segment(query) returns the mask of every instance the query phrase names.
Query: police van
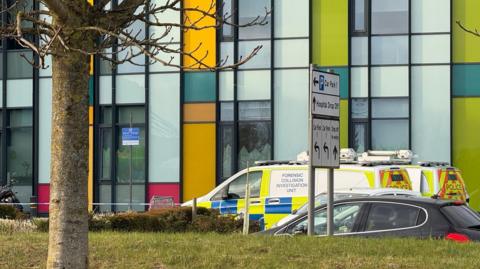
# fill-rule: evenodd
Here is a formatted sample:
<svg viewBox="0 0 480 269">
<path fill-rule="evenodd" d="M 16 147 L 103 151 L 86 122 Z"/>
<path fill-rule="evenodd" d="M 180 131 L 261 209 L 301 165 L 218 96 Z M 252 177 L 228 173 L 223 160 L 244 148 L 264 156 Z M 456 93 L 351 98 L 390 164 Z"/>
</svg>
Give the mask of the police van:
<svg viewBox="0 0 480 269">
<path fill-rule="evenodd" d="M 245 195 L 247 180 L 250 187 L 249 214 L 251 220 L 263 220 L 264 228 L 269 228 L 279 220 L 290 214 L 307 202 L 308 178 L 308 167 L 305 161 L 263 161 L 256 162 L 256 166 L 243 170 L 235 174 L 204 196 L 197 198 L 198 207 L 214 208 L 219 210 L 221 214 L 242 214 L 245 210 Z M 339 169 L 334 170 L 334 189 L 360 188 L 398 188 L 411 190 L 412 186 L 406 169 L 395 165 L 380 163 L 353 164 L 342 164 Z M 327 169 L 315 169 L 316 184 L 315 189 L 316 195 L 326 191 Z M 193 201 L 188 201 L 182 206 L 191 206 Z"/>
<path fill-rule="evenodd" d="M 412 185 L 413 190 L 418 191 L 424 196 L 436 198 L 440 199 L 457 200 L 468 202 L 469 198 L 465 183 L 462 177 L 461 172 L 458 168 L 451 166 L 446 162 L 422 161 L 415 165 L 411 164 L 413 156 L 412 152 L 408 150 L 403 150 L 399 151 L 367 151 L 356 158 L 358 162 L 377 160 L 387 161 L 393 159 L 399 160 L 400 159 L 404 160 L 404 164 L 399 166 L 405 168 L 409 175 Z"/>
</svg>

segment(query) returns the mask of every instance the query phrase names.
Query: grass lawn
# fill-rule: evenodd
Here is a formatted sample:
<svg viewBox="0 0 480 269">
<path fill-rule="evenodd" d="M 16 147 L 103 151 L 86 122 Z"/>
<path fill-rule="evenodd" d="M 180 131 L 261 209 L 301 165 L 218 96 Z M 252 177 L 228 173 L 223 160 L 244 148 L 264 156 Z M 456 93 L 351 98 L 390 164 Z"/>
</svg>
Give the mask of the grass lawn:
<svg viewBox="0 0 480 269">
<path fill-rule="evenodd" d="M 480 268 L 480 243 L 461 244 L 438 240 L 386 239 L 372 239 L 350 238 L 265 237 L 232 235 L 202 234 L 123 233 L 122 233 L 106 232 L 102 233 L 90 233 L 90 268 L 244 268 L 414 268 Z M 14 234 L 0 234 L 0 268 L 44 268 L 46 259 L 48 234 L 44 233 L 16 233 Z"/>
</svg>

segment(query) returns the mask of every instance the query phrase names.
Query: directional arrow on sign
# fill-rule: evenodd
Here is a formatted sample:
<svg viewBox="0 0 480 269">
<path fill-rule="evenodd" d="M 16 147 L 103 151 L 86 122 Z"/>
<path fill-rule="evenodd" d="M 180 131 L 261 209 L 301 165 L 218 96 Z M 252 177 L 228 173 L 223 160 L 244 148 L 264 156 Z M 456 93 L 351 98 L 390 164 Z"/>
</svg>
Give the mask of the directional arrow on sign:
<svg viewBox="0 0 480 269">
<path fill-rule="evenodd" d="M 316 77 L 314 77 L 313 82 L 314 86 L 316 86 L 319 82 Z"/>
<path fill-rule="evenodd" d="M 315 152 L 318 152 L 319 159 L 320 157 L 320 148 L 317 143 L 316 141 L 314 147 Z"/>
<path fill-rule="evenodd" d="M 336 146 L 334 146 L 333 153 L 335 161 L 337 158 L 338 151 Z"/>
<path fill-rule="evenodd" d="M 316 103 L 316 99 L 314 95 L 313 100 L 313 109 L 315 112 Z"/>
<path fill-rule="evenodd" d="M 328 153 L 327 154 L 327 159 L 329 159 L 329 148 L 326 143 L 325 141 L 323 148 L 324 152 Z"/>
</svg>

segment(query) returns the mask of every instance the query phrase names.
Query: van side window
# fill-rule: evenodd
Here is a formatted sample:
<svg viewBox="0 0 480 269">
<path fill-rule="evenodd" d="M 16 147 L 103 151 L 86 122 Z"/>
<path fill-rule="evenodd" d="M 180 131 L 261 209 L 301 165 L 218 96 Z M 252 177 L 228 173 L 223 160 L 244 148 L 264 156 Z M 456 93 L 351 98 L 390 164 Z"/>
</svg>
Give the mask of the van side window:
<svg viewBox="0 0 480 269">
<path fill-rule="evenodd" d="M 371 231 L 386 230 L 404 228 L 416 226 L 418 219 L 422 217 L 419 214 L 421 210 L 419 208 L 401 204 L 374 203 L 371 208 L 367 219 L 365 231 Z"/>
<path fill-rule="evenodd" d="M 230 199 L 241 199 L 245 198 L 245 190 L 247 177 L 247 173 L 245 173 L 235 179 L 228 185 L 224 188 L 217 192 L 211 199 L 211 201 L 215 201 L 222 200 L 225 198 Z M 254 198 L 258 198 L 260 195 L 261 182 L 263 171 L 255 171 L 249 173 L 250 193 L 250 197 Z"/>
<path fill-rule="evenodd" d="M 228 185 L 228 190 L 227 194 L 229 199 L 241 199 L 245 198 L 245 190 L 247 179 L 247 172 L 233 181 Z M 262 171 L 249 172 L 248 176 L 250 187 L 250 196 L 255 198 L 260 196 L 260 191 L 262 175 Z"/>
</svg>

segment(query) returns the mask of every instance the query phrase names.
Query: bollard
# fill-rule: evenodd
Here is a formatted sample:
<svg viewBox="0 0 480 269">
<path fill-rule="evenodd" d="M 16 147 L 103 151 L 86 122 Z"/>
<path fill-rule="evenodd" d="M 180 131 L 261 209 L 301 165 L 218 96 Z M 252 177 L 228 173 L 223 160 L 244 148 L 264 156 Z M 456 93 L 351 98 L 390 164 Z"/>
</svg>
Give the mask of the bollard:
<svg viewBox="0 0 480 269">
<path fill-rule="evenodd" d="M 38 211 L 37 196 L 31 196 L 30 199 L 30 213 L 32 217 L 37 217 L 38 215 Z"/>
<path fill-rule="evenodd" d="M 197 198 L 195 198 L 193 199 L 192 210 L 192 223 L 196 217 L 197 213 Z"/>
</svg>

